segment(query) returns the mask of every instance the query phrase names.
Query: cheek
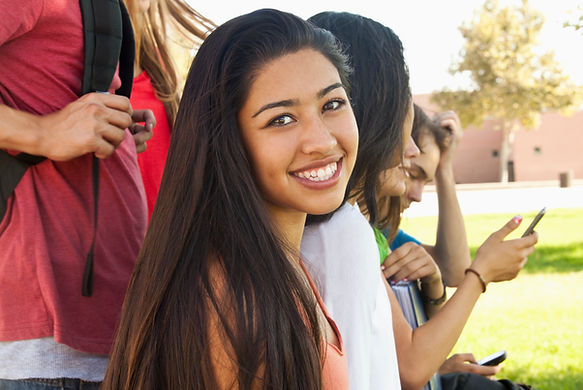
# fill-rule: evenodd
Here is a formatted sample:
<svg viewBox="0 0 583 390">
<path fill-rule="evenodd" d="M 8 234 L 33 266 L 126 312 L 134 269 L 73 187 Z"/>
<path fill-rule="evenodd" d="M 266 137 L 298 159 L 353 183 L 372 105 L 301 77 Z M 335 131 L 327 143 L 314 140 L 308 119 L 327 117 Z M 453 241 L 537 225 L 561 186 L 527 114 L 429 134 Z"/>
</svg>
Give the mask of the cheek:
<svg viewBox="0 0 583 390">
<path fill-rule="evenodd" d="M 355 164 L 358 146 L 358 129 L 354 118 L 351 114 L 349 119 L 345 117 L 343 121 L 339 121 L 335 135 L 338 142 L 346 153 L 346 167 L 350 169 L 350 174 Z"/>
</svg>

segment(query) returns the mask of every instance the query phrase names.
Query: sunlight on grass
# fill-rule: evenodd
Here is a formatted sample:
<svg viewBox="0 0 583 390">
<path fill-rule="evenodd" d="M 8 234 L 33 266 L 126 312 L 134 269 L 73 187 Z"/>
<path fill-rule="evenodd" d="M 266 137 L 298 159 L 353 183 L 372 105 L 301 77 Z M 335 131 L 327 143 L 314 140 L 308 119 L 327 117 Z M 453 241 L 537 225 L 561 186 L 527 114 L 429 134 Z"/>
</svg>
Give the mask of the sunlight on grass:
<svg viewBox="0 0 583 390">
<path fill-rule="evenodd" d="M 497 376 L 528 384 L 540 390 L 562 389 L 573 390 L 583 388 L 583 209 L 557 209 L 549 211 L 537 227 L 540 237 L 536 252 L 530 256 L 524 271 L 513 281 L 489 284 L 487 292 L 479 300 L 453 352 L 472 352 L 478 359 L 501 349 L 507 349 L 508 355 L 503 371 Z M 512 214 L 468 215 L 465 220 L 472 257 L 477 248 L 491 232 L 499 228 L 511 218 Z M 427 243 L 434 243 L 438 217 L 420 217 L 403 220 L 402 229 Z M 537 212 L 524 215 L 522 226 L 508 238 L 519 237 Z"/>
<path fill-rule="evenodd" d="M 583 383 L 583 320 L 583 272 L 546 275 L 521 275 L 514 281 L 488 285 L 488 292 L 480 298 L 453 352 L 473 352 L 478 359 L 498 350 L 506 349 L 509 357 L 504 364 L 504 370 L 497 376 L 529 384 L 541 390 L 548 389 L 583 389 Z"/>
</svg>

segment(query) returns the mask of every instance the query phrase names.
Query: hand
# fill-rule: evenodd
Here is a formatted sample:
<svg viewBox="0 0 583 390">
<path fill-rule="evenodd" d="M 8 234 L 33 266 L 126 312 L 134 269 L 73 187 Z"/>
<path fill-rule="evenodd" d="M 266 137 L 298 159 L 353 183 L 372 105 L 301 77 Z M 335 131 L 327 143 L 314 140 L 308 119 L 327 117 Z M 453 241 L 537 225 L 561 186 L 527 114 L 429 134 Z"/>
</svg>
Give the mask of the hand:
<svg viewBox="0 0 583 390">
<path fill-rule="evenodd" d="M 538 234 L 535 232 L 527 237 L 504 241 L 505 237 L 519 226 L 522 220 L 521 216 L 517 216 L 508 222 L 499 230 L 491 234 L 485 242 L 478 248 L 475 259 L 471 267 L 480 273 L 486 282 L 495 282 L 509 280 L 513 279 L 524 266 L 527 260 L 527 256 L 531 254 L 534 250 L 534 246 L 538 241 Z"/>
<path fill-rule="evenodd" d="M 461 354 L 454 354 L 442 364 L 438 371 L 439 375 L 456 372 L 468 372 L 490 378 L 498 373 L 503 367 L 499 365 L 493 366 L 482 366 L 478 365 L 472 353 L 463 353 Z"/>
<path fill-rule="evenodd" d="M 123 140 L 125 136 L 125 129 L 132 124 L 132 109 L 128 99 L 122 96 L 106 94 L 91 93 L 85 95 L 69 104 L 59 111 L 38 118 L 37 126 L 39 139 L 36 154 L 43 156 L 56 161 L 66 161 L 93 152 L 97 158 L 106 158 L 110 156 Z"/>
<path fill-rule="evenodd" d="M 391 278 L 396 281 L 407 280 L 413 280 L 423 278 L 424 283 L 439 283 L 441 292 L 442 286 L 441 273 L 433 259 L 423 247 L 413 242 L 407 242 L 388 255 L 382 265 L 381 265 L 385 278 Z"/>
<path fill-rule="evenodd" d="M 148 109 L 141 109 L 133 111 L 132 119 L 132 123 L 129 128 L 134 138 L 137 152 L 140 153 L 146 150 L 146 142 L 152 138 L 154 128 L 156 124 L 156 120 L 152 111 Z"/>
<path fill-rule="evenodd" d="M 454 156 L 458 146 L 463 136 L 463 130 L 459 118 L 455 112 L 451 111 L 446 111 L 436 115 L 434 119 L 439 126 L 449 132 L 449 136 L 444 140 L 445 148 L 441 153 L 441 156 L 437 172 L 438 173 L 442 170 L 452 168 Z"/>
</svg>

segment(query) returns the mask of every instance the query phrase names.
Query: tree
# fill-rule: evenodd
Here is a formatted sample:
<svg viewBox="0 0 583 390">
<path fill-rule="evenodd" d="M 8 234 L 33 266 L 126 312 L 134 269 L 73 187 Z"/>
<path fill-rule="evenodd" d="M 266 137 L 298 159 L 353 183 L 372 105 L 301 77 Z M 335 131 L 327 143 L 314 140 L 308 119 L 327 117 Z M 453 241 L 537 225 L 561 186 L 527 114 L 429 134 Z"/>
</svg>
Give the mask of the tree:
<svg viewBox="0 0 583 390">
<path fill-rule="evenodd" d="M 460 54 L 462 59 L 450 68 L 450 74 L 463 73 L 469 74 L 473 84 L 469 90 L 453 91 L 446 88 L 432 96 L 432 100 L 444 109 L 452 109 L 457 111 L 464 126 L 474 125 L 480 127 L 486 118 L 498 120 L 498 127 L 503 133 L 501 149 L 499 153 L 500 165 L 500 181 L 504 182 L 508 181 L 508 164 L 514 131 L 520 124 L 529 129 L 537 127 L 540 122 L 540 113 L 547 110 L 559 110 L 567 112 L 576 108 L 581 100 L 581 89 L 573 84 L 555 60 L 553 52 L 543 52 L 538 44 L 538 37 L 544 22 L 542 14 L 529 7 L 527 0 L 523 0 L 521 5 L 500 8 L 497 0 L 487 0 L 470 23 L 464 23 L 459 29 L 466 42 Z"/>
<path fill-rule="evenodd" d="M 578 5 L 576 13 L 578 13 L 578 15 L 574 15 L 568 20 L 564 23 L 564 27 L 569 27 L 573 28 L 577 30 L 583 29 L 583 7 L 579 6 Z M 573 11 L 569 11 L 570 14 Z"/>
</svg>

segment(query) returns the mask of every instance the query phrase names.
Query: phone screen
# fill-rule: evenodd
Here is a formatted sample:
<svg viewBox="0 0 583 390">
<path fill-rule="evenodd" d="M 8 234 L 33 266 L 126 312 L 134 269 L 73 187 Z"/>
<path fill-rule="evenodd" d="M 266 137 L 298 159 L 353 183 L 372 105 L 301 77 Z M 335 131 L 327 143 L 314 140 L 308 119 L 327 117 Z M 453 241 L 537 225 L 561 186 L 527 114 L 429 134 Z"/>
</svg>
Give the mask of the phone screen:
<svg viewBox="0 0 583 390">
<path fill-rule="evenodd" d="M 535 217 L 522 236 L 523 237 L 530 235 L 534 230 L 535 227 L 545 214 L 546 212 L 546 207 L 544 207 Z"/>
<path fill-rule="evenodd" d="M 501 350 L 482 359 L 477 362 L 478 365 L 489 366 L 494 366 L 499 364 L 505 360 L 507 356 L 506 352 L 505 350 Z"/>
</svg>

